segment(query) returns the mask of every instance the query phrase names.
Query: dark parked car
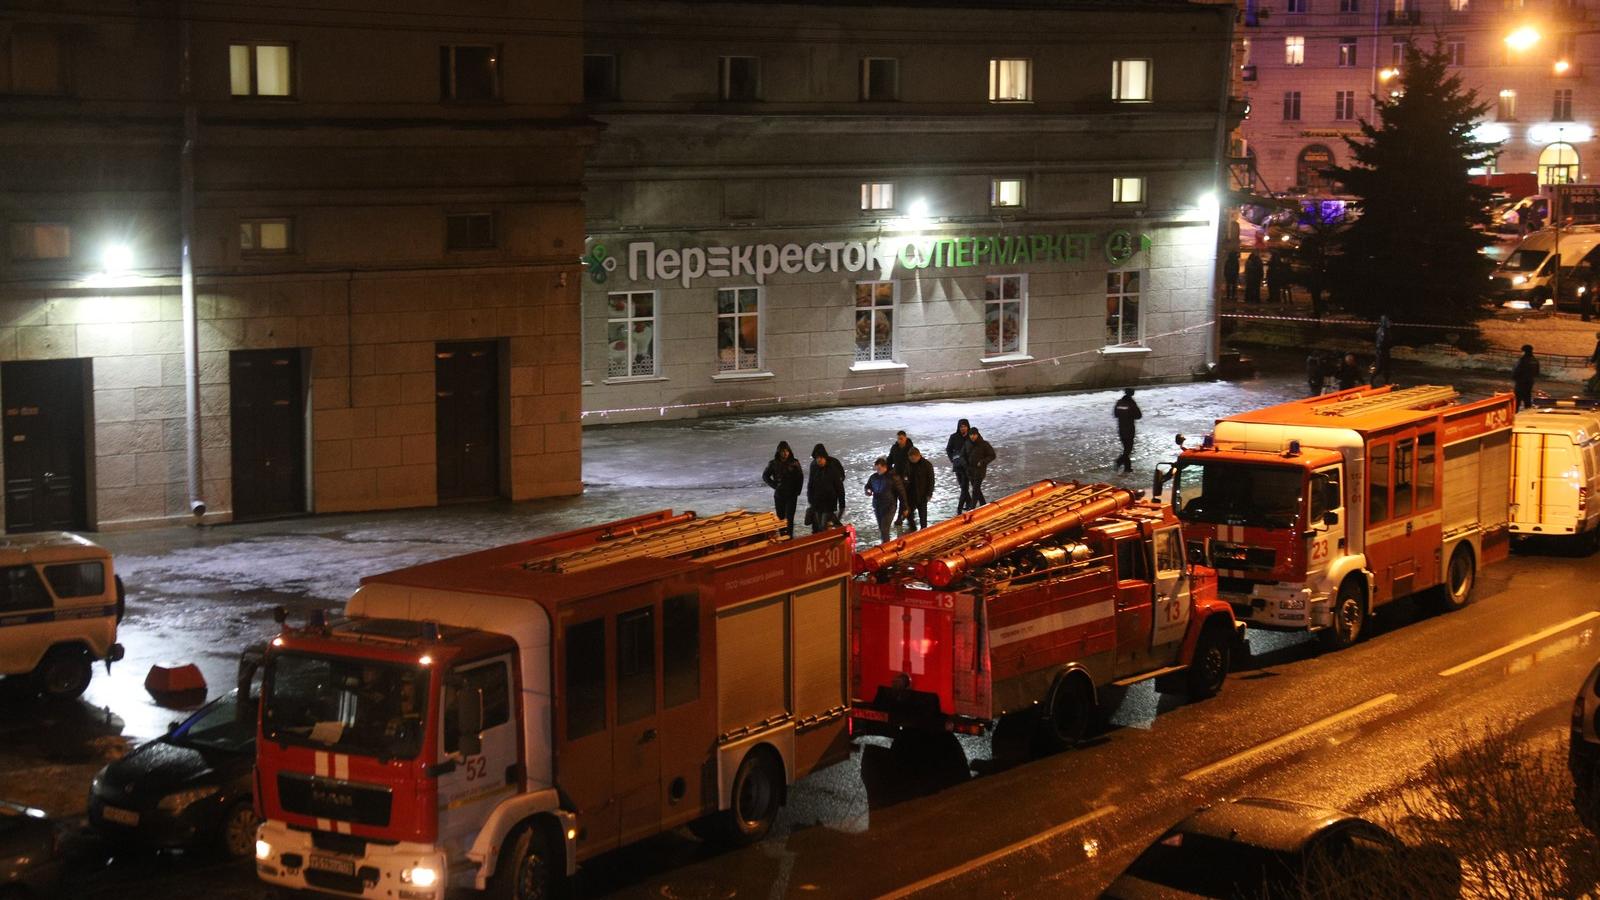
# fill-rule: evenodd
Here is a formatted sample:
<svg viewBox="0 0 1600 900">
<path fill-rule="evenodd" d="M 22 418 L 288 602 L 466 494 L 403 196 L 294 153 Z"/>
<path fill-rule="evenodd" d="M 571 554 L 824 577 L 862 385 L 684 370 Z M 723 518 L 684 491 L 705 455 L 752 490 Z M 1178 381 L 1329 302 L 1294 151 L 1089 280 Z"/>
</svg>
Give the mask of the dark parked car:
<svg viewBox="0 0 1600 900">
<path fill-rule="evenodd" d="M 1158 898 L 1222 898 L 1226 900 L 1297 900 L 1304 897 L 1372 897 L 1381 885 L 1385 896 L 1407 896 L 1423 900 L 1459 896 L 1460 864 L 1450 852 L 1438 846 L 1409 847 L 1382 828 L 1349 814 L 1296 802 L 1257 798 L 1242 798 L 1202 808 L 1163 834 L 1101 895 L 1103 900 L 1154 900 Z"/>
<path fill-rule="evenodd" d="M 1597 732 L 1597 712 L 1600 708 L 1600 665 L 1597 665 L 1586 678 L 1579 690 L 1573 706 L 1570 731 L 1569 756 L 1569 767 L 1574 783 L 1574 807 L 1579 818 L 1589 830 L 1600 834 L 1600 736 Z"/>
<path fill-rule="evenodd" d="M 54 896 L 60 879 L 62 866 L 56 826 L 43 811 L 0 801 L 0 898 L 4 899 Z"/>
<path fill-rule="evenodd" d="M 216 850 L 234 859 L 253 856 L 257 819 L 253 806 L 253 779 L 256 697 L 251 695 L 242 703 L 237 689 L 205 705 L 158 740 L 148 742 L 100 771 L 91 785 L 88 815 L 90 824 L 106 838 L 154 848 L 196 848 Z"/>
</svg>

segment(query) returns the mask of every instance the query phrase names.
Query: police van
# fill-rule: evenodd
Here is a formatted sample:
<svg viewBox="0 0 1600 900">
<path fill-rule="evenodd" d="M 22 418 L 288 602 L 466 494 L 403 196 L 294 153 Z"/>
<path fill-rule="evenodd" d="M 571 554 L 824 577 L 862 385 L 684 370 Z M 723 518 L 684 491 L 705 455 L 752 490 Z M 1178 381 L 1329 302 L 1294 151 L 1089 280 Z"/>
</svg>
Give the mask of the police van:
<svg viewBox="0 0 1600 900">
<path fill-rule="evenodd" d="M 0 538 L 0 676 L 27 677 L 35 691 L 51 699 L 74 699 L 88 688 L 96 660 L 108 664 L 123 657 L 123 647 L 116 642 L 117 628 L 125 613 L 125 592 L 121 579 L 114 574 L 111 553 L 93 542 L 68 532 L 9 535 Z"/>
</svg>

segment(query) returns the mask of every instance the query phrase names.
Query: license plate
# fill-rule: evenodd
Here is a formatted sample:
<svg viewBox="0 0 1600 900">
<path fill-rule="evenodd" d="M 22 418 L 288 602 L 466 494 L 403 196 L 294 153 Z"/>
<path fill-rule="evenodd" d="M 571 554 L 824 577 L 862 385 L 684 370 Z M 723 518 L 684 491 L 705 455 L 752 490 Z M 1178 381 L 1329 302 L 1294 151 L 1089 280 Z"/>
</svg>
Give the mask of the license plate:
<svg viewBox="0 0 1600 900">
<path fill-rule="evenodd" d="M 136 827 L 139 823 L 139 813 L 112 806 L 103 806 L 102 811 L 102 816 L 106 821 L 125 826 Z"/>
<path fill-rule="evenodd" d="M 340 858 L 311 854 L 309 868 L 329 871 L 348 876 L 354 876 L 356 867 L 354 861 Z"/>
</svg>

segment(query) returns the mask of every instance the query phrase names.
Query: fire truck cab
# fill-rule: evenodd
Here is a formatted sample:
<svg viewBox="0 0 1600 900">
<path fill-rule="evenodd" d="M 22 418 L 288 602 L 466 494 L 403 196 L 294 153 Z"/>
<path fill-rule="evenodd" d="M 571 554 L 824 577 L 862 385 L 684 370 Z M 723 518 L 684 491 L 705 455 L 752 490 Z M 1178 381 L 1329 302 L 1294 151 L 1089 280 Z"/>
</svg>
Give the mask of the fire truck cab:
<svg viewBox="0 0 1600 900">
<path fill-rule="evenodd" d="M 1182 524 L 1191 558 L 1204 560 L 1218 571 L 1220 596 L 1253 627 L 1317 631 L 1331 646 L 1345 646 L 1359 639 L 1371 612 L 1395 599 L 1433 589 L 1448 609 L 1469 603 L 1477 569 L 1507 555 L 1510 445 L 1514 401 L 1507 393 L 1468 403 L 1451 387 L 1421 386 L 1407 389 L 1361 388 L 1289 402 L 1219 420 L 1201 447 L 1183 450 L 1172 473 L 1172 503 Z"/>
<path fill-rule="evenodd" d="M 340 620 L 284 630 L 267 648 L 257 747 L 258 877 L 272 884 L 345 896 L 437 900 L 450 888 L 495 889 L 497 897 L 545 896 L 586 858 L 687 823 L 740 844 L 765 835 L 794 779 L 848 755 L 846 652 L 851 535 L 847 528 L 787 541 L 774 514 L 737 511 L 709 517 L 662 512 L 364 578 Z"/>
<path fill-rule="evenodd" d="M 1058 748 L 1080 741 L 1092 724 L 1104 690 L 1155 678 L 1159 690 L 1185 690 L 1201 698 L 1219 691 L 1242 631 L 1228 605 L 1216 600 L 1214 573 L 1188 563 L 1176 519 L 1165 505 L 1139 502 L 1136 493 L 1107 485 L 1044 481 L 994 503 L 856 555 L 854 731 L 894 735 L 906 730 L 978 733 L 1005 720 L 1035 725 L 1045 744 Z"/>
</svg>

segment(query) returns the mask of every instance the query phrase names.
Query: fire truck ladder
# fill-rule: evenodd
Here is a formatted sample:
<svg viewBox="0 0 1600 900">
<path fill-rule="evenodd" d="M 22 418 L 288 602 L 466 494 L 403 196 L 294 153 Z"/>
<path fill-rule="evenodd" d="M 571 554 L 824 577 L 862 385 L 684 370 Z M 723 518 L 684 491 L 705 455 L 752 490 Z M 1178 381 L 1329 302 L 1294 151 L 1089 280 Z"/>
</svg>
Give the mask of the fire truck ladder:
<svg viewBox="0 0 1600 900">
<path fill-rule="evenodd" d="M 615 563 L 643 557 L 665 558 L 693 556 L 747 542 L 755 538 L 775 538 L 785 524 L 772 512 L 755 513 L 739 509 L 704 518 L 693 518 L 677 524 L 632 535 L 601 544 L 523 563 L 524 569 L 539 569 L 566 574 L 591 570 Z"/>
<path fill-rule="evenodd" d="M 1363 396 L 1318 406 L 1313 410 L 1316 415 L 1336 417 L 1352 417 L 1376 412 L 1400 410 L 1423 410 L 1448 405 L 1460 396 L 1453 387 L 1445 386 L 1424 385 Z"/>
</svg>

